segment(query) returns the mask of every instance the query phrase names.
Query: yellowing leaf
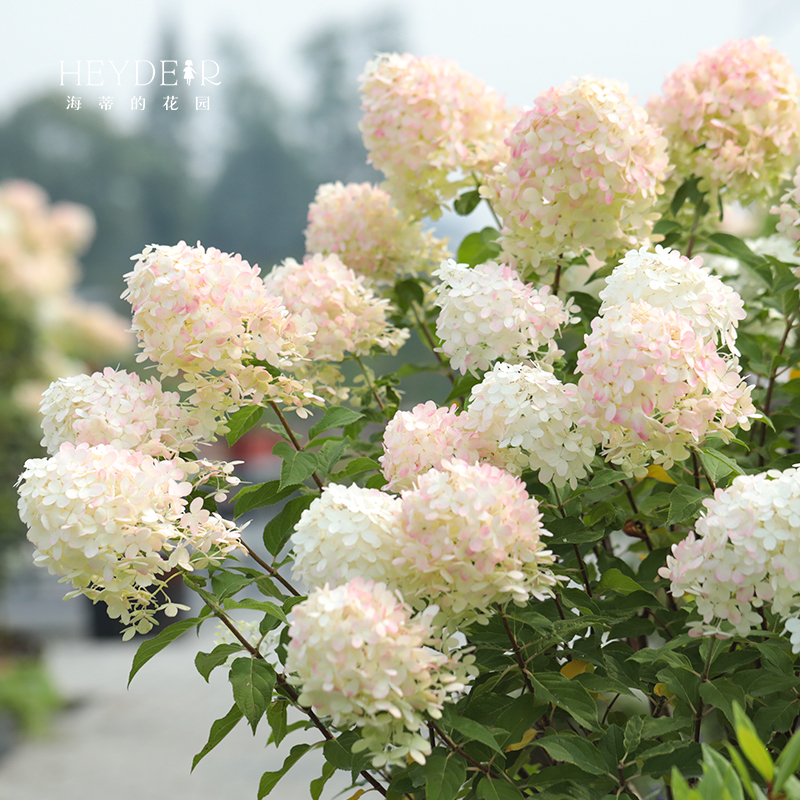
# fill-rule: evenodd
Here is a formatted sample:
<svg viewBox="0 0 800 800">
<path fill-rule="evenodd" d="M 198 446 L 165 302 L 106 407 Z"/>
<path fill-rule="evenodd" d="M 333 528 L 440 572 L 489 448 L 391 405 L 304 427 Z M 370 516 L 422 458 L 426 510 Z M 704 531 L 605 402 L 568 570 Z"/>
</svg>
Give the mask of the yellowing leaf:
<svg viewBox="0 0 800 800">
<path fill-rule="evenodd" d="M 522 739 L 518 742 L 508 746 L 505 749 L 506 752 L 521 750 L 531 742 L 536 736 L 538 732 L 535 728 L 529 728 L 523 735 Z"/>
<path fill-rule="evenodd" d="M 560 671 L 562 675 L 571 680 L 578 675 L 588 671 L 593 672 L 595 667 L 588 662 L 580 659 L 576 659 L 569 662 L 562 667 Z"/>
<path fill-rule="evenodd" d="M 665 683 L 657 683 L 654 687 L 654 693 L 656 696 L 673 697 L 674 693 L 670 691 L 667 687 Z"/>
<path fill-rule="evenodd" d="M 796 368 L 793 368 L 790 372 L 790 379 L 793 379 L 800 378 L 800 369 Z"/>
<path fill-rule="evenodd" d="M 366 790 L 362 789 L 358 789 L 348 800 L 357 800 L 364 794 Z"/>
<path fill-rule="evenodd" d="M 659 465 L 651 465 L 648 469 L 646 477 L 649 477 L 665 483 L 676 484 L 676 481 L 672 479 L 664 469 L 664 468 Z"/>
</svg>

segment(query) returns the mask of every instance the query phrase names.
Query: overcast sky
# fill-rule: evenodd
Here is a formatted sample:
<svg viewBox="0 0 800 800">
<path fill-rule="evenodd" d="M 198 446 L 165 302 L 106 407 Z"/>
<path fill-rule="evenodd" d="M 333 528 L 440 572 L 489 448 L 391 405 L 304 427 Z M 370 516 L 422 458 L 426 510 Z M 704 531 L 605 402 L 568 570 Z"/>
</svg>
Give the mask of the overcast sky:
<svg viewBox="0 0 800 800">
<path fill-rule="evenodd" d="M 38 0 L 4 0 L 3 46 L 0 50 L 0 115 L 39 92 L 59 89 L 61 59 L 68 66 L 91 60 L 122 62 L 158 58 L 159 31 L 169 19 L 179 27 L 184 52 L 195 61 L 214 58 L 219 33 L 233 33 L 247 46 L 254 64 L 286 98 L 303 92 L 304 82 L 298 47 L 319 26 L 332 21 L 354 22 L 383 8 L 395 8 L 404 19 L 408 49 L 418 54 L 449 57 L 508 97 L 511 103 L 529 105 L 540 91 L 586 73 L 623 80 L 642 103 L 659 90 L 665 75 L 685 61 L 732 38 L 766 35 L 800 68 L 800 4 L 795 0 L 549 0 L 405 0 L 401 3 L 370 0 L 230 0 L 224 4 L 216 0 Z"/>
</svg>

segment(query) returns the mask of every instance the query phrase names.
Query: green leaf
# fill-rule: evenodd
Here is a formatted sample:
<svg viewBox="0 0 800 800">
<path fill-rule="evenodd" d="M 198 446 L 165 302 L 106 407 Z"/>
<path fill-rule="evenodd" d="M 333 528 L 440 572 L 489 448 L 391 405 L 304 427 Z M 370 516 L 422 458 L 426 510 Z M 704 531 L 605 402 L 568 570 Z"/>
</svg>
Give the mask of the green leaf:
<svg viewBox="0 0 800 800">
<path fill-rule="evenodd" d="M 467 216 L 474 210 L 481 201 L 481 197 L 478 188 L 461 194 L 454 202 L 454 209 L 457 214 L 461 216 Z"/>
<path fill-rule="evenodd" d="M 337 483 L 343 479 L 368 471 L 381 469 L 380 463 L 374 459 L 362 456 L 359 456 L 348 462 L 344 469 L 330 478 Z"/>
<path fill-rule="evenodd" d="M 195 665 L 198 671 L 208 683 L 210 674 L 214 668 L 223 664 L 234 653 L 242 651 L 242 645 L 226 644 L 220 644 L 208 653 L 199 651 L 195 658 Z"/>
<path fill-rule="evenodd" d="M 710 496 L 709 494 L 693 487 L 684 485 L 679 485 L 671 492 L 669 502 L 669 511 L 666 524 L 670 525 L 684 521 L 695 516 L 701 507 L 704 500 Z"/>
<path fill-rule="evenodd" d="M 309 431 L 309 439 L 314 439 L 322 433 L 335 428 L 343 428 L 362 418 L 364 415 L 351 409 L 336 406 L 327 408 L 323 417 L 320 421 L 314 424 Z"/>
<path fill-rule="evenodd" d="M 587 690 L 575 682 L 571 681 L 559 673 L 538 673 L 530 678 L 537 692 L 541 693 L 539 699 L 546 700 L 554 703 L 569 714 L 581 725 L 595 731 L 598 727 L 597 709 L 595 702 Z"/>
<path fill-rule="evenodd" d="M 744 474 L 738 464 L 731 458 L 713 449 L 701 448 L 698 451 L 698 455 L 704 468 L 709 474 L 712 480 L 715 484 L 721 479 L 732 473 L 739 475 Z"/>
<path fill-rule="evenodd" d="M 619 592 L 621 594 L 626 595 L 636 591 L 646 591 L 636 581 L 615 568 L 612 568 L 605 571 L 602 576 L 601 580 L 597 587 L 597 593 L 602 594 L 607 591 L 612 590 Z"/>
<path fill-rule="evenodd" d="M 258 485 L 246 487 L 239 491 L 233 499 L 235 506 L 234 518 L 236 518 L 252 510 L 275 504 L 279 502 L 298 490 L 300 484 L 285 487 L 281 489 L 279 480 L 275 480 Z"/>
<path fill-rule="evenodd" d="M 426 800 L 455 800 L 466 779 L 466 765 L 463 759 L 453 754 L 445 755 L 434 753 L 426 759 L 424 770 L 426 791 Z"/>
<path fill-rule="evenodd" d="M 624 733 L 624 747 L 626 756 L 633 755 L 641 742 L 644 724 L 644 717 L 640 715 L 629 718 L 625 726 Z"/>
<path fill-rule="evenodd" d="M 275 444 L 273 448 L 273 454 L 283 459 L 279 488 L 282 490 L 288 487 L 300 484 L 312 475 L 317 466 L 317 459 L 314 453 L 297 450 L 287 442 L 282 441 Z"/>
<path fill-rule="evenodd" d="M 290 537 L 303 512 L 311 505 L 315 498 L 313 495 L 303 495 L 288 501 L 275 517 L 266 524 L 263 533 L 263 542 L 270 554 L 277 557 L 280 552 Z"/>
<path fill-rule="evenodd" d="M 203 620 L 197 617 L 171 623 L 153 638 L 143 641 L 134 656 L 128 680 L 128 686 L 137 672 L 155 655 L 184 633 L 198 625 Z"/>
<path fill-rule="evenodd" d="M 233 690 L 234 700 L 255 732 L 258 723 L 266 711 L 271 701 L 272 693 L 276 680 L 276 675 L 274 669 L 262 659 L 254 658 L 239 658 L 233 662 L 230 670 L 229 677 Z"/>
<path fill-rule="evenodd" d="M 490 236 L 496 237 L 498 233 L 496 229 L 489 227 L 478 233 L 471 233 L 464 239 L 458 249 L 457 258 L 458 262 L 472 267 L 492 259 L 498 254 L 500 249 Z"/>
<path fill-rule="evenodd" d="M 456 378 L 455 383 L 450 393 L 444 402 L 445 406 L 463 396 L 468 398 L 472 388 L 482 381 L 479 378 L 469 373 Z"/>
<path fill-rule="evenodd" d="M 246 609 L 259 611 L 276 618 L 284 623 L 288 622 L 286 615 L 281 608 L 271 602 L 258 600 L 253 598 L 244 598 L 241 600 L 230 600 L 224 604 L 227 609 Z"/>
<path fill-rule="evenodd" d="M 542 747 L 556 761 L 566 762 L 578 766 L 585 771 L 595 775 L 607 774 L 607 768 L 596 746 L 592 744 L 587 740 L 574 734 L 560 733 L 552 736 L 548 736 L 537 741 L 538 746 Z"/>
<path fill-rule="evenodd" d="M 511 784 L 500 779 L 492 779 L 487 776 L 483 776 L 477 786 L 477 798 L 480 800 L 524 800 L 524 796 L 518 788 Z"/>
<path fill-rule="evenodd" d="M 354 731 L 346 731 L 336 739 L 324 742 L 323 750 L 326 760 L 339 770 L 349 770 L 354 777 L 370 763 L 370 756 L 362 752 L 353 753 L 351 749 L 356 742 L 360 741 L 360 736 Z"/>
<path fill-rule="evenodd" d="M 281 700 L 276 700 L 272 702 L 267 710 L 267 720 L 272 732 L 272 740 L 276 746 L 280 745 L 287 733 L 287 717 L 288 703 Z"/>
<path fill-rule="evenodd" d="M 241 711 L 235 703 L 227 714 L 223 717 L 217 720 L 212 724 L 208 740 L 200 752 L 194 756 L 191 769 L 192 772 L 197 764 L 227 736 L 243 716 Z"/>
<path fill-rule="evenodd" d="M 261 778 L 258 791 L 258 800 L 262 800 L 265 796 L 269 795 L 275 786 L 279 781 L 289 770 L 313 745 L 303 743 L 292 747 L 282 766 L 279 770 L 271 772 L 265 772 Z"/>
<path fill-rule="evenodd" d="M 547 529 L 553 534 L 553 538 L 548 541 L 554 544 L 566 543 L 575 544 L 579 544 L 597 541 L 603 538 L 604 534 L 599 530 L 587 529 L 583 521 L 578 517 L 568 517 L 561 519 L 556 519 L 552 520 L 547 523 Z"/>
<path fill-rule="evenodd" d="M 230 416 L 226 423 L 229 431 L 226 435 L 227 442 L 231 446 L 247 432 L 259 422 L 263 414 L 264 410 L 261 406 L 247 406 L 239 409 Z"/>
<path fill-rule="evenodd" d="M 788 778 L 796 773 L 800 767 L 800 731 L 796 731 L 779 756 L 776 762 L 777 769 L 776 771 L 773 785 L 774 791 L 779 792 L 782 788 Z"/>
<path fill-rule="evenodd" d="M 412 278 L 408 278 L 396 283 L 393 288 L 395 303 L 404 314 L 414 303 L 421 307 L 424 305 L 424 292 L 418 281 Z"/>
<path fill-rule="evenodd" d="M 468 739 L 477 741 L 482 743 L 499 753 L 503 752 L 494 735 L 490 729 L 484 725 L 474 720 L 464 717 L 458 716 L 451 707 L 446 707 L 446 712 L 442 718 L 444 722 L 463 736 Z"/>
<path fill-rule="evenodd" d="M 333 774 L 336 772 L 336 768 L 328 762 L 324 762 L 322 769 L 322 776 L 310 782 L 310 792 L 312 800 L 318 800 L 325 785 Z"/>
<path fill-rule="evenodd" d="M 736 722 L 736 735 L 741 750 L 753 766 L 768 784 L 772 782 L 774 775 L 774 765 L 769 753 L 756 732 L 754 725 L 745 714 L 742 708 L 738 703 L 734 702 L 733 711 Z"/>
<path fill-rule="evenodd" d="M 618 470 L 610 469 L 603 469 L 594 474 L 589 484 L 590 488 L 599 488 L 616 483 L 621 482 L 625 479 L 625 473 Z"/>
<path fill-rule="evenodd" d="M 730 234 L 722 233 L 713 233 L 708 238 L 713 242 L 736 258 L 750 265 L 755 266 L 764 263 L 764 258 L 753 253 L 743 240 Z"/>
</svg>

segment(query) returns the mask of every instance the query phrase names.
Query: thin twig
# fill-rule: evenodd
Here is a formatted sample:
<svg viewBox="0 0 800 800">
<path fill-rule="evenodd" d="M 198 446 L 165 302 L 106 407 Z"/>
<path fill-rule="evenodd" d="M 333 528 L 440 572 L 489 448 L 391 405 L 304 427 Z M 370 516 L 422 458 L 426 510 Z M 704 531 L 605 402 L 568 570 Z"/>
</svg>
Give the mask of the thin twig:
<svg viewBox="0 0 800 800">
<path fill-rule="evenodd" d="M 514 654 L 522 675 L 524 683 L 530 693 L 534 694 L 534 688 L 530 680 L 526 664 L 523 658 L 517 641 L 511 629 L 507 618 L 503 611 L 501 606 L 497 603 L 497 608 L 513 650 Z"/>
<path fill-rule="evenodd" d="M 301 596 L 299 592 L 273 567 L 260 558 L 248 544 L 242 540 L 242 544 L 251 558 L 274 578 L 280 582 L 293 596 Z"/>
<path fill-rule="evenodd" d="M 377 392 L 371 379 L 360 357 L 354 355 L 354 359 L 359 366 L 369 387 L 379 406 L 382 412 L 385 412 L 385 405 Z"/>
</svg>

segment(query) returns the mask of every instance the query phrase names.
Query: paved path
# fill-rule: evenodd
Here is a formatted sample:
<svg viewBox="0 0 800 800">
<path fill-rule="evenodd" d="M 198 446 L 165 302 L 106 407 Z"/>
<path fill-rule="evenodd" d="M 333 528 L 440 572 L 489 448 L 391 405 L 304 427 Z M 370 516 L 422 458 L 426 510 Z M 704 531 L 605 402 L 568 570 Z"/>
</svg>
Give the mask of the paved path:
<svg viewBox="0 0 800 800">
<path fill-rule="evenodd" d="M 270 729 L 264 724 L 254 737 L 243 721 L 190 775 L 191 758 L 205 745 L 211 723 L 229 710 L 233 697 L 223 669 L 215 670 L 208 686 L 194 668 L 193 659 L 198 649 L 212 649 L 213 627 L 204 628 L 201 643 L 191 631 L 160 653 L 137 674 L 129 690 L 125 688 L 136 643 L 86 638 L 85 608 L 76 601 L 60 601 L 65 589 L 41 569 L 17 582 L 12 598 L 0 603 L 0 624 L 38 631 L 44 636 L 46 660 L 53 680 L 71 706 L 58 717 L 47 738 L 23 742 L 0 761 L 0 800 L 255 800 L 261 773 L 279 768 L 291 745 L 303 740 L 299 734 L 287 738 L 279 750 L 266 743 Z M 321 774 L 322 755 L 314 753 L 305 756 L 269 795 L 280 800 L 309 800 L 309 782 Z M 331 800 L 349 784 L 349 773 L 335 773 L 323 792 L 322 800 Z"/>
</svg>

